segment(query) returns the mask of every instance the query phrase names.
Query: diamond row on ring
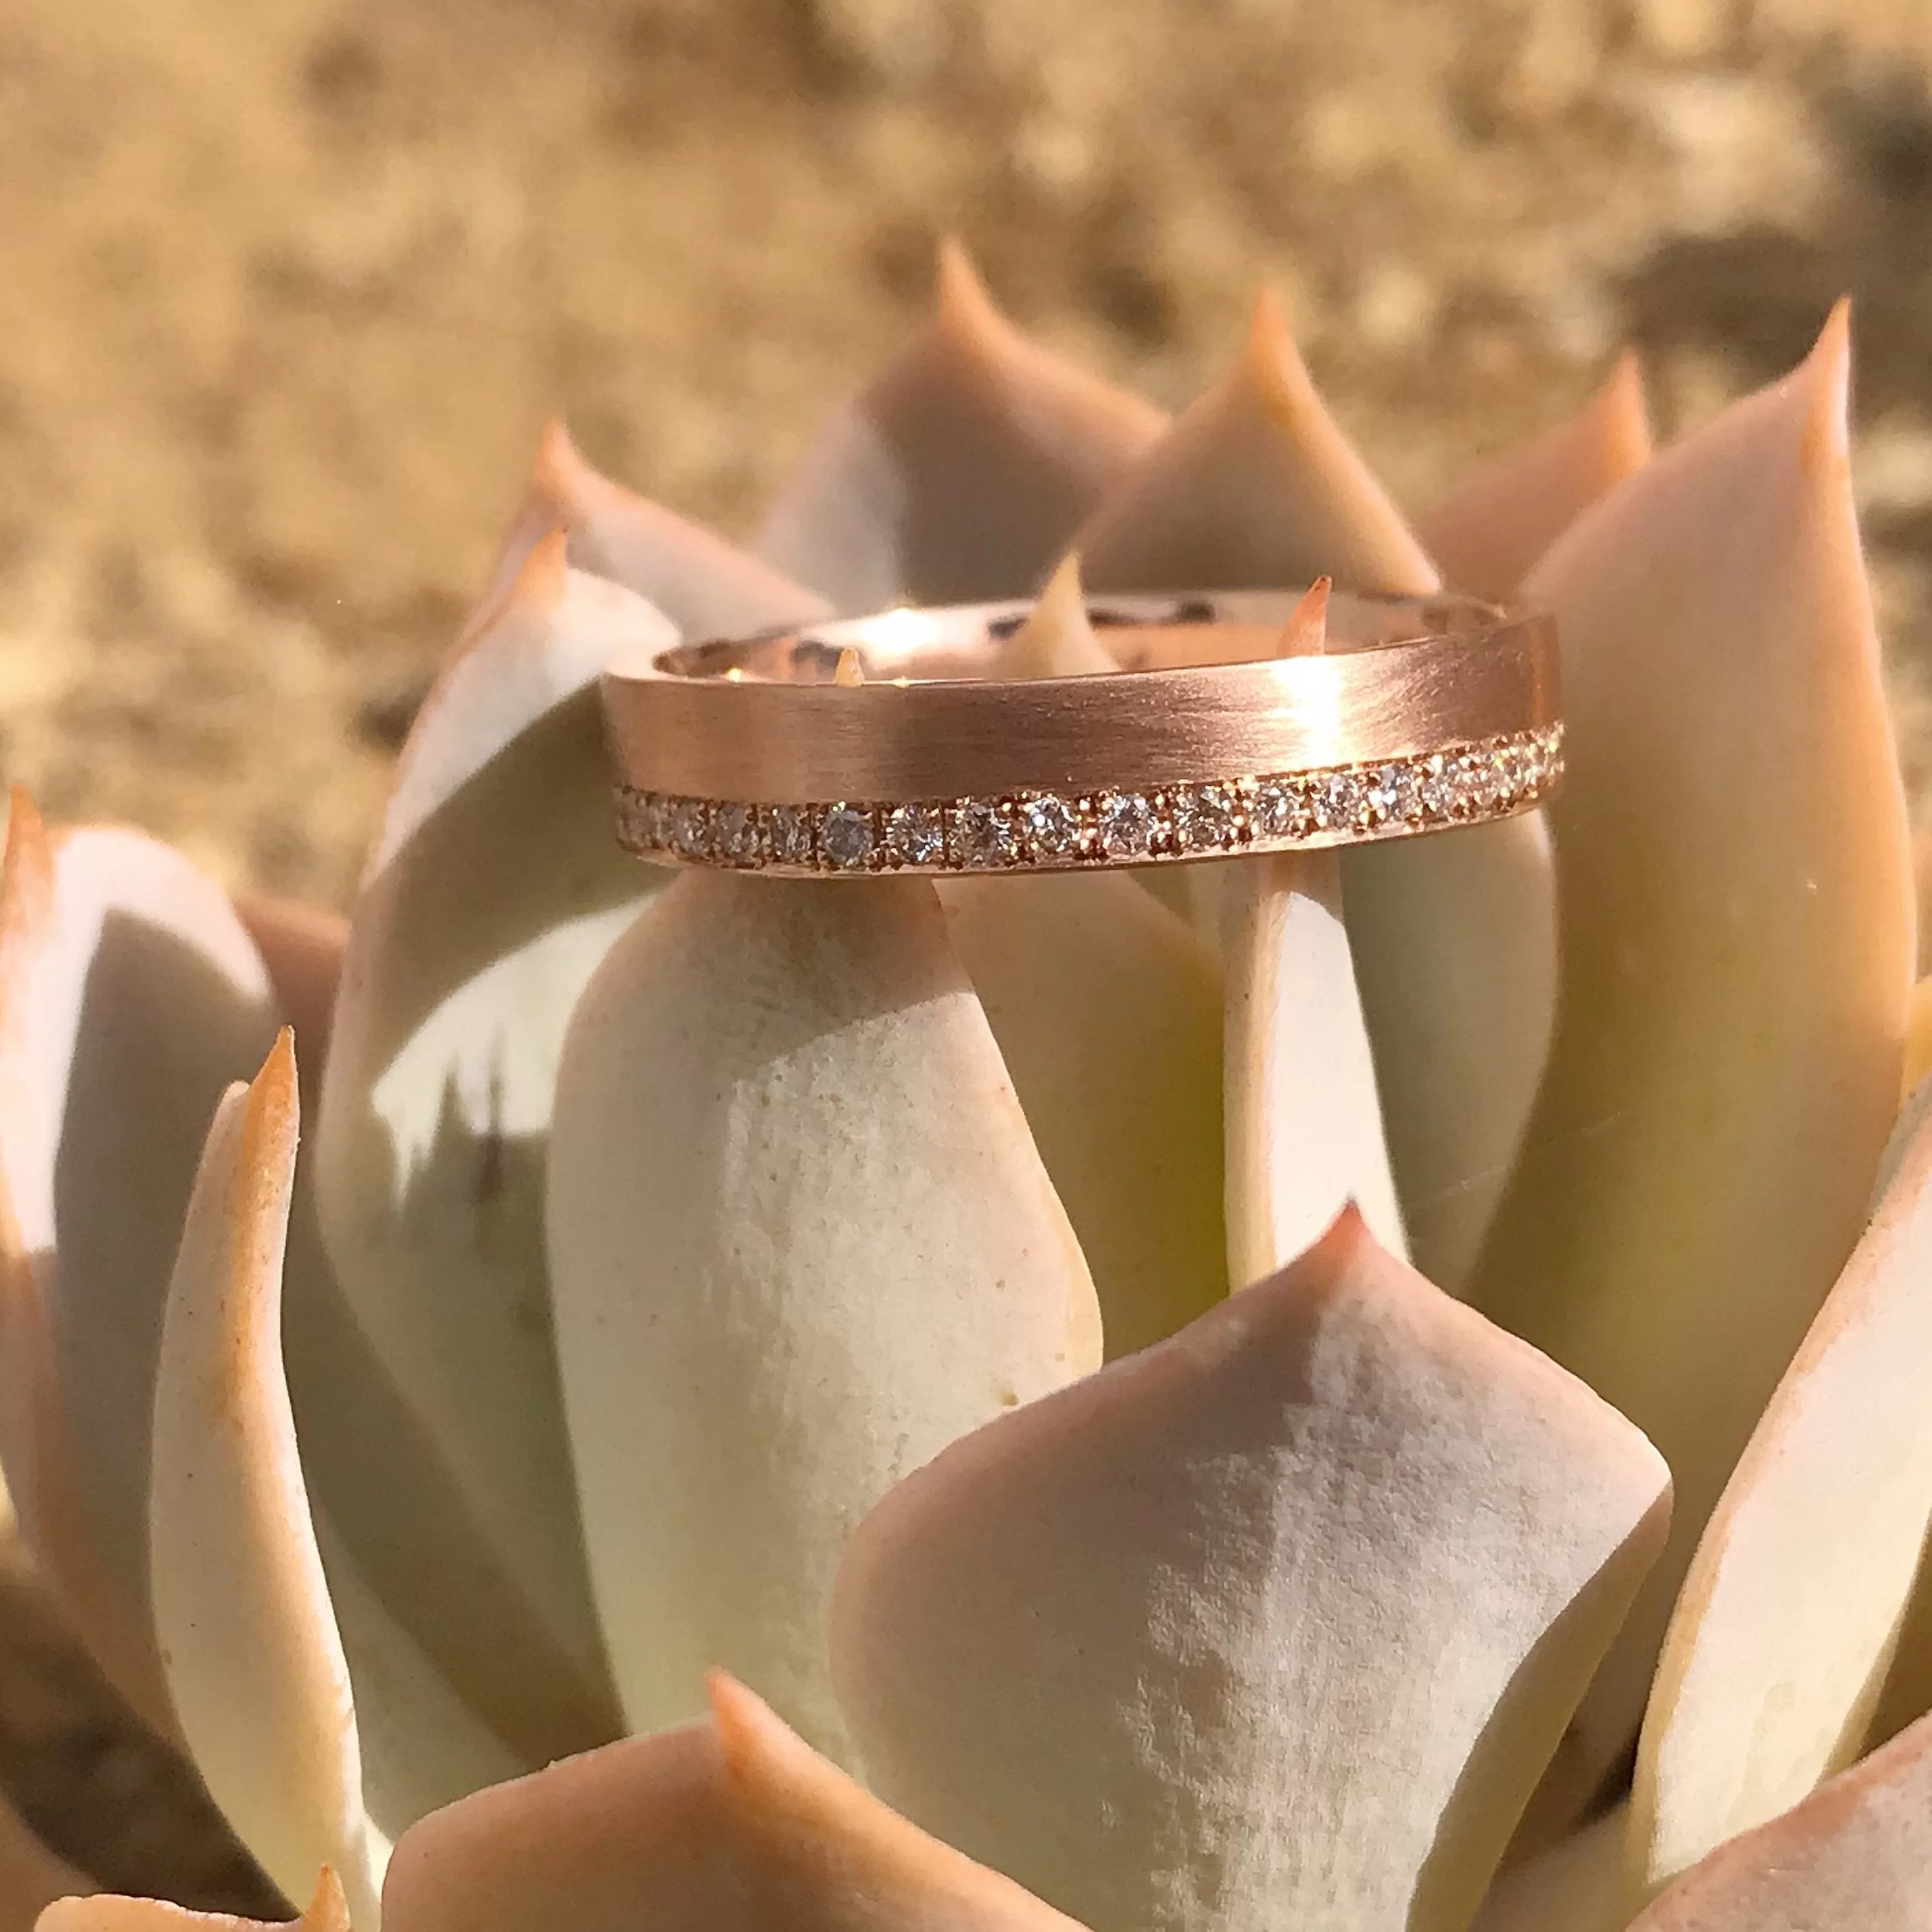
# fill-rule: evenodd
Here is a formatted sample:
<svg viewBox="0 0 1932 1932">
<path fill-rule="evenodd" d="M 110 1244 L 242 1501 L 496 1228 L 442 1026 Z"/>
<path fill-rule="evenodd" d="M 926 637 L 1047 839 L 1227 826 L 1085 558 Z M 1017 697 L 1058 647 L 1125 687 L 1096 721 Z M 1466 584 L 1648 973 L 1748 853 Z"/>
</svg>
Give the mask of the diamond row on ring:
<svg viewBox="0 0 1932 1932">
<path fill-rule="evenodd" d="M 760 805 L 617 789 L 620 840 L 646 858 L 752 870 L 850 875 L 903 871 L 992 871 L 1137 863 L 1240 854 L 1242 851 L 1350 843 L 1438 830 L 1528 808 L 1551 790 L 1562 773 L 1562 728 L 1557 725 L 1388 761 L 1148 790 L 1043 790 L 940 800 Z"/>
</svg>

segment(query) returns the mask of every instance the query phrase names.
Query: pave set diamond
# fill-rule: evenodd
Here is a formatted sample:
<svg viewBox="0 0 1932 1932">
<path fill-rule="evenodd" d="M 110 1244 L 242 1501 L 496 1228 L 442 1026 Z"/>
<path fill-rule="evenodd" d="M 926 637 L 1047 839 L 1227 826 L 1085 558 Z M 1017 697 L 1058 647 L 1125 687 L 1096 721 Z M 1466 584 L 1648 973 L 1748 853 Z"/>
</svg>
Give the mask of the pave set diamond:
<svg viewBox="0 0 1932 1932">
<path fill-rule="evenodd" d="M 1558 725 L 1384 762 L 1143 790 L 1112 790 L 1074 794 L 1042 790 L 985 798 L 774 806 L 688 798 L 618 788 L 619 836 L 624 845 L 648 858 L 733 868 L 849 876 L 899 871 L 988 871 L 1150 863 L 1270 849 L 1338 844 L 1438 830 L 1528 808 L 1550 793 L 1562 773 L 1562 728 Z"/>
</svg>

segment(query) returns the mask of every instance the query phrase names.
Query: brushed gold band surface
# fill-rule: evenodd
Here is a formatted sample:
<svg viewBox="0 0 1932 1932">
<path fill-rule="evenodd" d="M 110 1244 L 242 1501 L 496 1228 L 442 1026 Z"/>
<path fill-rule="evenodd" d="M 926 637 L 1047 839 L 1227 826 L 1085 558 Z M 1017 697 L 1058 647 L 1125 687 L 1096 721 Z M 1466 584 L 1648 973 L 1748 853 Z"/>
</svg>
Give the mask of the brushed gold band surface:
<svg viewBox="0 0 1932 1932">
<path fill-rule="evenodd" d="M 1459 598 L 1333 597 L 1322 654 L 1274 657 L 1296 596 L 1270 592 L 1090 599 L 1089 614 L 1126 669 L 1085 676 L 1007 682 L 994 676 L 1002 640 L 1030 610 L 1028 603 L 902 610 L 747 640 L 678 646 L 606 675 L 603 695 L 620 781 L 620 836 L 652 857 L 805 872 L 872 870 L 905 862 L 987 871 L 1018 863 L 1134 863 L 1221 855 L 1255 844 L 1333 844 L 1441 828 L 1528 808 L 1554 785 L 1560 763 L 1556 640 L 1552 623 Z M 892 816 L 915 807 L 949 828 L 965 808 L 997 810 L 1018 829 L 1000 839 L 908 833 L 893 857 Z M 770 813 L 810 807 L 818 840 L 832 810 L 850 863 L 770 834 Z M 1122 796 L 1144 802 L 1159 822 L 1138 850 L 1102 838 L 1099 818 Z M 845 652 L 856 653 L 866 682 L 839 685 L 834 675 Z M 1190 837 L 1194 820 L 1220 829 L 1217 836 Z"/>
</svg>

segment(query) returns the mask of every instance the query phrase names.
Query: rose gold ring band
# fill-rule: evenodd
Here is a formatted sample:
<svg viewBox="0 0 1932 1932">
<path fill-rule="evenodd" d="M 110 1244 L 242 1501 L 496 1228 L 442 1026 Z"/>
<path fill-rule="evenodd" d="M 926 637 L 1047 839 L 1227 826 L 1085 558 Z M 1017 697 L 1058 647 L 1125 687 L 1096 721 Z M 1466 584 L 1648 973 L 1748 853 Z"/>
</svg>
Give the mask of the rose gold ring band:
<svg viewBox="0 0 1932 1932">
<path fill-rule="evenodd" d="M 1412 836 L 1500 818 L 1534 806 L 1561 776 L 1561 731 L 1554 625 L 1462 598 L 1331 597 L 1324 648 L 1311 655 L 1275 656 L 1300 599 L 1291 593 L 1213 593 L 1089 598 L 1088 616 L 1123 668 L 1116 673 L 1012 682 L 995 674 L 1002 642 L 1031 612 L 1027 602 L 897 610 L 747 639 L 679 646 L 606 675 L 604 704 L 617 769 L 620 838 L 648 859 L 791 874 L 854 877 L 904 869 L 940 873 L 1158 863 Z M 838 676 L 850 653 L 863 680 Z"/>
</svg>

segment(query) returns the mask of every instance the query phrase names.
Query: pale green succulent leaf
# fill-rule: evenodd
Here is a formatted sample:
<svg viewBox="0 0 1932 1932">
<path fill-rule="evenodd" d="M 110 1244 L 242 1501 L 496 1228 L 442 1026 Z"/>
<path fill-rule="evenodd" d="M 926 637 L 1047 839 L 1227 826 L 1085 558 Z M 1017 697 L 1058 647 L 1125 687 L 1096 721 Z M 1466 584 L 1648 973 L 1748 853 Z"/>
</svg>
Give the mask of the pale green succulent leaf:
<svg viewBox="0 0 1932 1932">
<path fill-rule="evenodd" d="M 1228 1299 L 1176 1336 L 976 1432 L 904 1482 L 861 1525 L 842 1568 L 832 1620 L 835 1678 L 875 1790 L 914 1821 L 1094 1926 L 1165 1932 L 1460 1932 L 1474 1912 L 1535 1779 L 1663 1536 L 1668 1478 L 1646 1442 L 1578 1382 L 1378 1250 L 1353 1210 L 1289 1269 Z"/>
<path fill-rule="evenodd" d="M 534 1761 L 502 1740 L 457 1693 L 437 1660 L 398 1619 L 374 1588 L 343 1534 L 317 1502 L 310 1512 L 354 1695 L 363 1805 L 372 1829 L 388 1846 L 420 1818 L 470 1793 L 529 1772 Z"/>
<path fill-rule="evenodd" d="M 663 895 L 610 954 L 574 1017 L 558 1091 L 548 1222 L 563 1383 L 598 1602 L 630 1727 L 645 1731 L 694 1715 L 712 1664 L 742 1675 L 821 1749 L 850 1755 L 826 1676 L 824 1620 L 836 1565 L 852 1525 L 889 1487 L 957 1436 L 1096 1366 L 1101 1341 L 1093 1286 L 930 886 L 913 878 L 829 885 L 694 872 Z"/>
<path fill-rule="evenodd" d="M 404 748 L 396 788 L 353 916 L 317 1128 L 316 1185 L 322 1232 L 344 1295 L 437 1469 L 453 1544 L 484 1554 L 492 1599 L 466 1595 L 476 1563 L 423 1576 L 410 1598 L 390 1602 L 490 1725 L 538 1761 L 608 1738 L 618 1722 L 585 1573 L 557 1383 L 543 1250 L 544 1174 L 556 1067 L 567 1016 L 596 962 L 663 876 L 616 845 L 596 685 L 617 651 L 674 640 L 670 626 L 633 593 L 567 568 L 553 537 L 445 672 Z"/>
<path fill-rule="evenodd" d="M 1403 1214 L 1425 1271 L 1454 1287 L 1484 1234 L 1527 1119 L 1553 1023 L 1554 888 L 1544 834 L 1533 824 L 1517 824 L 1435 839 L 1340 857 L 1342 898 L 1376 1073 L 1376 1088 L 1306 1095 L 1302 1105 L 1354 1124 L 1378 1105 Z M 1262 298 L 1235 367 L 1187 410 L 1103 503 L 1078 538 L 1089 582 L 1103 589 L 1279 588 L 1330 576 L 1344 590 L 1425 595 L 1439 586 L 1437 572 L 1396 508 L 1329 415 L 1271 300 Z M 1376 1210 L 1378 1232 L 1395 1239 L 1394 1218 Z M 1326 945 L 1325 926 L 1310 918 L 1305 929 Z M 1209 897 L 1225 882 L 1203 880 L 1196 891 Z"/>
<path fill-rule="evenodd" d="M 1080 1928 L 1004 1879 L 918 1832 L 813 1752 L 748 1690 L 718 1672 L 710 1684 L 710 1720 L 615 1744 L 468 1801 L 427 1822 L 398 1845 L 384 1898 L 388 1932 L 1080 1932 Z"/>
<path fill-rule="evenodd" d="M 1654 1889 L 1732 1837 L 1783 1812 L 1860 1753 L 1898 1641 L 1932 1520 L 1932 1402 L 1928 1402 L 1928 1363 L 1932 1363 L 1932 1125 L 1920 1121 L 1870 1224 L 1757 1424 L 1693 1558 L 1666 1638 L 1646 1719 L 1634 1795 L 1632 1835 L 1639 1867 Z"/>
<path fill-rule="evenodd" d="M 1130 1352 L 1172 1332 L 1228 1292 L 1223 1211 L 1221 982 L 1214 955 L 1181 920 L 1120 873 L 944 881 L 939 888 L 952 938 L 971 977 L 1048 1173 L 1068 1213 L 1095 1281 L 1108 1357 Z M 1000 672 L 1009 678 L 1080 676 L 1115 670 L 1084 614 L 1076 562 L 1070 557 L 1055 574 L 1034 612 L 1002 649 Z"/>
<path fill-rule="evenodd" d="M 360 1927 L 372 1924 L 380 1862 L 396 1834 L 441 1804 L 530 1768 L 470 1711 L 370 1588 L 353 1553 L 311 1497 L 298 1444 L 283 1357 L 284 1268 L 296 1260 L 291 1221 L 300 1200 L 295 1153 L 299 1114 L 294 1064 L 285 1035 L 249 1090 L 231 1090 L 211 1128 L 172 1276 L 156 1387 L 150 1516 L 156 1620 L 172 1701 L 196 1767 L 238 1833 L 290 1895 L 301 1895 L 320 1861 L 340 1872 Z M 345 1378 L 336 1390 L 335 1433 L 363 1423 L 360 1384 Z M 412 1526 L 428 1547 L 446 1546 L 448 1528 L 426 1516 Z M 332 1434 L 311 1412 L 301 1439 L 304 1456 Z M 368 1498 L 350 1492 L 348 1505 L 366 1516 Z"/>
<path fill-rule="evenodd" d="M 500 1660 L 529 1641 L 500 1564 L 480 1537 L 448 1466 L 348 1306 L 321 1240 L 314 1196 L 313 1148 L 299 1150 L 290 1216 L 282 1318 L 284 1355 L 315 1528 L 357 1701 L 367 1810 L 387 1838 L 436 1806 L 542 1760 L 544 1744 L 557 1736 L 554 1718 L 538 1708 L 518 1712 L 532 1755 L 517 1757 L 463 1703 L 446 1679 L 506 1683 Z M 302 1109 L 312 1112 L 320 1081 L 309 1069 L 323 1058 L 346 933 L 346 922 L 304 906 L 244 898 L 236 910 L 259 946 L 296 1040 Z M 539 1673 L 531 1690 L 539 1700 L 553 1687 Z"/>
<path fill-rule="evenodd" d="M 1370 1041 L 1391 1166 L 1412 1256 L 1420 1271 L 1450 1292 L 1462 1292 L 1514 1169 L 1545 1066 L 1556 1006 L 1557 968 L 1556 889 L 1548 825 L 1540 812 L 1425 840 L 1396 842 L 1340 854 L 1342 908 L 1362 1013 Z"/>
<path fill-rule="evenodd" d="M 1550 1069 L 1520 1166 L 1471 1292 L 1480 1307 L 1549 1351 L 1647 1430 L 1672 1464 L 1680 1499 L 1672 1544 L 1574 1727 L 1547 1798 L 1550 1816 L 1572 1816 L 1634 1736 L 1672 1598 L 1732 1467 L 1860 1232 L 1872 1175 L 1898 1104 L 1914 938 L 1905 813 L 1849 487 L 1844 416 L 1848 346 L 1837 322 L 1798 372 L 1733 408 L 1632 476 L 1584 515 L 1536 569 L 1526 594 L 1555 613 L 1562 636 L 1569 772 L 1553 810 L 1562 890 L 1562 1015 Z"/>
<path fill-rule="evenodd" d="M 582 457 L 560 424 L 553 423 L 544 431 L 526 499 L 503 542 L 486 608 L 508 593 L 534 549 L 554 532 L 562 531 L 570 566 L 619 584 L 643 597 L 690 640 L 742 636 L 779 625 L 822 618 L 830 608 L 822 597 L 720 536 L 603 476 Z"/>
<path fill-rule="evenodd" d="M 1340 868 L 1334 853 L 1280 853 L 1247 860 L 1233 870 L 1224 887 L 1226 1220 L 1229 1278 L 1238 1286 L 1270 1276 L 1316 1242 L 1346 1204 L 1354 1202 L 1383 1246 L 1396 1254 L 1407 1252 L 1349 940 L 1343 921 Z"/>
<path fill-rule="evenodd" d="M 1693 1868 L 1635 1922 L 1630 1932 L 1919 1932 L 1926 1923 L 1928 1872 L 1932 1872 L 1932 1718 L 1928 1718 L 1775 1820 L 1724 1845 Z"/>
<path fill-rule="evenodd" d="M 1031 344 L 994 308 L 962 251 L 950 244 L 942 251 L 936 312 L 927 329 L 857 398 L 827 425 L 770 506 L 755 546 L 760 556 L 853 615 L 906 602 L 941 604 L 1021 596 L 1039 583 L 1112 482 L 1161 432 L 1161 413 Z"/>
<path fill-rule="evenodd" d="M 1258 301 L 1243 350 L 1231 371 L 1174 420 L 1165 436 L 1122 477 L 1073 539 L 1090 588 L 1106 591 L 1236 589 L 1276 590 L 1326 575 L 1345 590 L 1432 591 L 1439 586 L 1436 570 L 1372 474 L 1328 414 L 1270 297 Z"/>
<path fill-rule="evenodd" d="M 149 1511 L 154 1613 L 170 1694 L 197 1770 L 233 1828 L 275 1882 L 299 1895 L 324 1864 L 340 1875 L 357 1932 L 374 1932 L 385 1844 L 365 1817 L 353 1694 L 308 1504 L 280 1352 L 282 1268 L 294 1178 L 297 1116 L 293 1056 L 284 1036 L 251 1088 L 232 1088 L 217 1109 L 187 1213 L 168 1299 L 157 1372 Z"/>
<path fill-rule="evenodd" d="M 1472 472 L 1448 498 L 1416 519 L 1417 533 L 1448 585 L 1456 589 L 1497 599 L 1512 598 L 1539 558 L 1588 506 L 1649 459 L 1652 446 L 1640 371 L 1634 353 L 1620 355 L 1606 382 L 1577 414 L 1530 445 Z"/>
<path fill-rule="evenodd" d="M 272 1042 L 276 1016 L 267 971 L 225 896 L 178 854 L 130 831 L 83 829 L 49 840 L 24 796 L 15 800 L 0 904 L 0 1164 L 8 1291 L 0 1306 L 0 1450 L 23 1534 L 97 1662 L 142 1720 L 164 1736 L 173 1730 L 149 1612 L 147 1506 L 155 1366 L 170 1272 L 208 1118 L 230 1081 L 250 1073 Z"/>
<path fill-rule="evenodd" d="M 940 888 L 951 932 L 984 1008 L 1036 1145 L 1093 1273 L 1110 1359 L 1170 1334 L 1228 1292 L 1223 1232 L 1221 979 L 1211 953 L 1180 920 L 1128 879 L 1106 873 L 1065 878 L 958 880 Z"/>
</svg>

